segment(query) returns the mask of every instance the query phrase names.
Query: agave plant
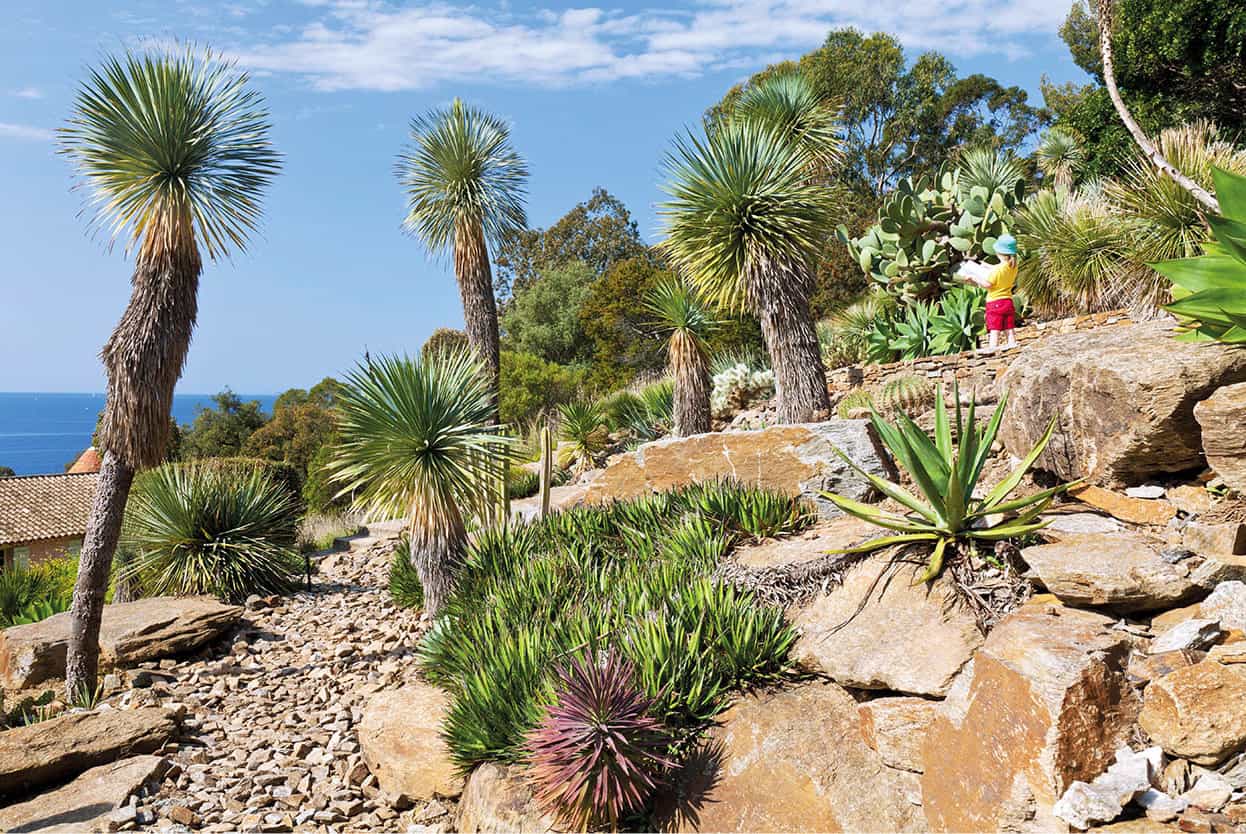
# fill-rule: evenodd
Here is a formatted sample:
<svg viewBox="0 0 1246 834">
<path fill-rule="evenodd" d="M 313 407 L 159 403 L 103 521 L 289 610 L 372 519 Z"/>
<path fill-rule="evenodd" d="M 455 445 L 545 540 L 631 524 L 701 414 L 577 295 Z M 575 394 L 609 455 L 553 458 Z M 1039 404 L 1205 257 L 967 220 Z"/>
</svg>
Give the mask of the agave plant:
<svg viewBox="0 0 1246 834">
<path fill-rule="evenodd" d="M 694 288 L 681 281 L 671 278 L 658 282 L 646 299 L 646 305 L 660 331 L 668 336 L 667 352 L 669 369 L 674 381 L 674 434 L 681 437 L 708 432 L 710 428 L 710 375 L 706 340 L 716 325 L 716 320 L 706 304 L 701 301 Z"/>
<path fill-rule="evenodd" d="M 662 772 L 672 765 L 664 753 L 670 740 L 661 723 L 652 714 L 654 703 L 635 685 L 633 667 L 612 651 L 601 664 L 577 659 L 559 674 L 555 704 L 550 706 L 543 720 L 528 736 L 527 745 L 538 802 L 576 831 L 596 830 L 599 825 L 616 831 L 620 819 L 643 808 L 662 780 Z"/>
<path fill-rule="evenodd" d="M 1179 338 L 1188 341 L 1216 340 L 1236 344 L 1246 344 L 1246 177 L 1216 168 L 1213 174 L 1216 193 L 1223 215 L 1207 217 L 1216 241 L 1205 246 L 1206 253 L 1200 257 L 1163 261 L 1153 267 L 1172 281 L 1174 301 L 1165 308 L 1178 316 L 1181 323 Z"/>
<path fill-rule="evenodd" d="M 1057 495 L 1075 484 L 1064 484 L 1019 498 L 1009 498 L 1048 443 L 1056 426 L 1054 418 L 1037 444 L 1012 472 L 983 498 L 974 497 L 978 481 L 996 437 L 1007 403 L 1007 395 L 1001 397 L 998 407 L 984 428 L 975 421 L 975 403 L 971 400 L 966 414 L 956 391 L 955 439 L 941 392 L 935 398 L 934 436 L 928 436 L 912 419 L 900 412 L 892 425 L 872 409 L 871 420 L 880 438 L 898 463 L 909 474 L 922 496 L 918 497 L 899 485 L 863 470 L 842 451 L 836 450 L 845 461 L 874 487 L 909 510 L 903 515 L 828 492 L 822 494 L 845 512 L 894 533 L 839 552 L 849 553 L 868 552 L 891 546 L 929 543 L 932 547 L 927 567 L 915 584 L 934 580 L 941 572 L 948 553 L 976 540 L 997 541 L 1025 536 L 1046 526 L 1040 517 Z M 991 517 L 1007 517 L 992 525 Z"/>
<path fill-rule="evenodd" d="M 937 355 L 962 352 L 974 349 L 978 343 L 978 339 L 985 330 L 985 292 L 979 288 L 969 287 L 958 287 L 944 294 L 931 321 L 930 351 Z"/>
<path fill-rule="evenodd" d="M 891 342 L 891 348 L 899 353 L 901 359 L 908 360 L 930 355 L 934 336 L 932 306 L 922 302 L 914 302 L 904 307 L 904 316 L 895 322 L 896 335 Z"/>
<path fill-rule="evenodd" d="M 195 462 L 163 465 L 139 477 L 129 501 L 120 545 L 133 555 L 117 572 L 118 581 L 135 584 L 153 595 L 212 595 L 236 604 L 252 594 L 265 595 L 286 592 L 296 585 L 303 565 L 297 550 L 298 504 L 294 494 L 259 469 L 224 468 Z"/>
<path fill-rule="evenodd" d="M 577 401 L 559 406 L 559 438 L 567 445 L 563 451 L 560 464 L 581 473 L 592 467 L 600 455 L 607 447 L 609 436 L 608 429 L 602 409 L 595 403 Z"/>
<path fill-rule="evenodd" d="M 493 405 L 492 388 L 485 365 L 466 349 L 455 352 L 435 354 L 427 360 L 393 357 L 373 358 L 348 375 L 346 388 L 339 394 L 340 440 L 330 467 L 333 479 L 371 519 L 407 517 L 409 524 L 410 554 L 424 592 L 426 614 L 433 618 L 454 588 L 467 538 L 466 522 L 472 515 L 485 516 L 492 508 L 501 474 L 509 464 L 517 441 L 492 426 Z"/>
</svg>

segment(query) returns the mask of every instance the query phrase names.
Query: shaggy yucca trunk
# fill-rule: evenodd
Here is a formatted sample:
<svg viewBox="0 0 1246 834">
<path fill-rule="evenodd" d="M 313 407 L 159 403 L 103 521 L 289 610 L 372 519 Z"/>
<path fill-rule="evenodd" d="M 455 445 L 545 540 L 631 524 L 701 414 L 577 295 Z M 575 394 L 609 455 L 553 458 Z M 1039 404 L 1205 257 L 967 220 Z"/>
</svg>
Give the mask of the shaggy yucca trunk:
<svg viewBox="0 0 1246 834">
<path fill-rule="evenodd" d="M 711 378 L 706 355 L 688 334 L 676 331 L 672 336 L 670 348 L 670 365 L 674 380 L 674 435 L 684 437 L 711 431 L 711 415 L 710 400 Z"/>
<path fill-rule="evenodd" d="M 425 616 L 432 619 L 436 617 L 453 591 L 462 563 L 462 556 L 467 540 L 466 527 L 457 505 L 435 499 L 416 510 L 410 521 L 410 539 L 409 558 L 419 577 L 423 590 Z"/>
<path fill-rule="evenodd" d="M 1115 79 L 1112 37 L 1114 18 L 1114 0 L 1098 0 L 1097 6 L 1099 33 L 1099 42 L 1104 81 L 1110 98 L 1122 121 L 1138 145 L 1157 168 L 1176 182 L 1206 208 L 1215 214 L 1221 212 L 1218 200 L 1205 189 L 1174 167 L 1150 139 L 1136 121 L 1122 99 Z"/>
<path fill-rule="evenodd" d="M 500 364 L 498 319 L 488 252 L 482 228 L 478 222 L 461 220 L 456 223 L 454 254 L 454 264 L 464 312 L 465 330 L 469 342 L 483 364 L 489 378 L 489 388 L 494 400 L 495 421 L 499 384 Z"/>
<path fill-rule="evenodd" d="M 826 419 L 830 411 L 830 400 L 815 326 L 808 304 L 810 280 L 808 270 L 800 266 L 758 257 L 749 269 L 747 289 L 749 305 L 758 317 L 762 334 L 775 376 L 776 398 L 780 420 L 786 423 L 802 423 Z"/>
<path fill-rule="evenodd" d="M 160 463 L 166 452 L 174 387 L 182 371 L 197 314 L 197 287 L 202 265 L 194 239 L 189 212 L 169 220 L 167 233 L 146 238 L 137 258 L 131 301 L 101 354 L 108 378 L 105 409 L 99 435 L 105 454 L 85 534 L 71 608 L 70 636 L 66 665 L 66 690 L 70 695 L 95 688 L 98 672 L 98 638 L 106 589 L 130 489 L 136 471 Z"/>
</svg>

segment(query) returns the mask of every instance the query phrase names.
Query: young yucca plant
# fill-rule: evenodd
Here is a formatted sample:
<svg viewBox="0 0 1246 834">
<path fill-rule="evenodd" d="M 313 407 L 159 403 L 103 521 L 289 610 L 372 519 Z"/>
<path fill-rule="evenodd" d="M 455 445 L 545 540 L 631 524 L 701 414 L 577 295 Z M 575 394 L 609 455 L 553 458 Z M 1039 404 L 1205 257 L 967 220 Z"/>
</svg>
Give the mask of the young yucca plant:
<svg viewBox="0 0 1246 834">
<path fill-rule="evenodd" d="M 971 401 L 965 414 L 956 391 L 955 440 L 941 390 L 935 398 L 935 425 L 933 438 L 901 412 L 892 425 L 872 409 L 871 422 L 898 464 L 909 474 L 923 497 L 917 497 L 899 485 L 863 470 L 839 449 L 840 457 L 885 495 L 903 505 L 910 512 L 900 515 L 826 491 L 822 494 L 845 512 L 894 533 L 839 552 L 848 553 L 869 552 L 894 545 L 930 543 L 932 548 L 927 568 L 914 585 L 935 579 L 941 572 L 950 548 L 953 552 L 973 540 L 998 541 L 1024 536 L 1046 526 L 1040 517 L 1057 495 L 1075 484 L 1059 485 L 1022 498 L 1008 499 L 1049 442 L 1055 427 L 1054 418 L 1037 444 L 1003 481 L 981 499 L 973 497 L 983 468 L 991 452 L 1008 399 L 1005 393 L 985 428 L 975 422 L 975 403 Z M 997 524 L 988 525 L 988 516 L 1013 516 Z"/>
<path fill-rule="evenodd" d="M 681 437 L 710 432 L 710 384 L 709 361 L 706 340 L 717 323 L 711 311 L 687 283 L 672 278 L 661 281 L 647 296 L 646 305 L 661 332 L 668 335 L 668 367 L 674 379 L 674 434 Z"/>
<path fill-rule="evenodd" d="M 418 573 L 411 561 L 409 540 L 405 537 L 400 540 L 392 555 L 388 581 L 388 587 L 392 601 L 400 608 L 416 609 L 423 605 L 424 599 L 423 589 L 420 583 Z"/>
<path fill-rule="evenodd" d="M 467 542 L 466 516 L 487 514 L 496 495 L 501 472 L 509 465 L 517 442 L 492 425 L 493 405 L 491 381 L 483 364 L 468 349 L 450 353 L 436 353 L 427 360 L 393 357 L 374 358 L 350 373 L 338 400 L 341 438 L 329 468 L 342 494 L 354 494 L 356 503 L 370 519 L 407 517 L 412 560 L 424 590 L 426 614 L 434 617 L 453 589 Z"/>
<path fill-rule="evenodd" d="M 597 459 L 606 448 L 609 436 L 604 414 L 597 404 L 586 402 L 573 402 L 559 406 L 559 438 L 570 446 L 563 451 L 564 460 L 560 461 L 560 465 L 568 466 L 577 472 L 582 472 L 592 467 Z"/>
<path fill-rule="evenodd" d="M 286 592 L 296 585 L 303 565 L 297 551 L 298 502 L 291 492 L 258 469 L 247 470 L 191 463 L 162 465 L 139 478 L 129 500 L 120 545 L 134 556 L 117 571 L 118 581 L 135 584 L 151 595 L 213 595 L 230 602 L 240 602 L 252 594 L 263 595 Z"/>
<path fill-rule="evenodd" d="M 559 673 L 556 700 L 538 726 L 528 735 L 527 744 L 538 803 L 568 824 L 572 830 L 585 831 L 601 826 L 616 830 L 619 820 L 642 809 L 661 782 L 662 772 L 672 765 L 664 755 L 670 740 L 660 721 L 652 716 L 653 702 L 637 687 L 631 666 L 612 651 L 599 663 L 577 659 Z"/>
</svg>

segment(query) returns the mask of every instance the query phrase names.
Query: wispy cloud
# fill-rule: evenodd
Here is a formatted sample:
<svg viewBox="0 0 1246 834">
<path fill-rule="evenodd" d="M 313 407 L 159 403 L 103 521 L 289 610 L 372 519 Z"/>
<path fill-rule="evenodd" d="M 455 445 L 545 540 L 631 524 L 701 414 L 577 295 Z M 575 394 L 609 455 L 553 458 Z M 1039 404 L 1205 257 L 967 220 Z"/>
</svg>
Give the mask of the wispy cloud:
<svg viewBox="0 0 1246 834">
<path fill-rule="evenodd" d="M 693 76 L 718 69 L 737 67 L 776 51 L 795 52 L 815 47 L 831 27 L 852 25 L 870 32 L 882 24 L 913 49 L 937 48 L 959 57 L 994 50 L 1009 56 L 1024 54 L 1026 37 L 1052 35 L 1068 10 L 1054 0 L 1021 0 L 989 9 L 983 0 L 945 0 L 940 4 L 909 0 L 699 0 L 683 7 L 625 12 L 591 7 L 516 13 L 505 0 L 494 6 L 458 6 L 436 1 L 400 4 L 371 0 L 301 0 L 308 18 L 285 36 L 254 42 L 236 49 L 240 62 L 259 71 L 301 74 L 320 90 L 410 91 L 446 81 L 483 81 L 557 86 L 638 78 Z"/>
<path fill-rule="evenodd" d="M 29 125 L 0 122 L 0 138 L 7 138 L 32 141 L 51 141 L 54 137 L 53 131 Z"/>
<path fill-rule="evenodd" d="M 39 89 L 35 87 L 24 87 L 13 91 L 12 95 L 18 98 L 29 99 L 43 99 L 43 92 Z"/>
</svg>

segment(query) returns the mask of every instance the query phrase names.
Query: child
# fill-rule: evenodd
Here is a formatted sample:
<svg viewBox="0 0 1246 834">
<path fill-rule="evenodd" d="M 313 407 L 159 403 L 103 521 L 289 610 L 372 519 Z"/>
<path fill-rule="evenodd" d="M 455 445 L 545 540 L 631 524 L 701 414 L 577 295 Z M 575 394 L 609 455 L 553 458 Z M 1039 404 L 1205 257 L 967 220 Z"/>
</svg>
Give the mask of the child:
<svg viewBox="0 0 1246 834">
<path fill-rule="evenodd" d="M 1000 263 L 996 265 L 981 264 L 975 261 L 965 261 L 958 273 L 958 277 L 987 290 L 987 296 L 985 317 L 988 331 L 988 352 L 998 349 L 1000 332 L 1005 336 L 1004 350 L 1016 347 L 1015 326 L 1016 313 L 1012 298 L 1012 291 L 1017 275 L 1017 242 L 1013 236 L 1005 234 L 996 239 L 993 252 L 1000 257 Z"/>
</svg>

